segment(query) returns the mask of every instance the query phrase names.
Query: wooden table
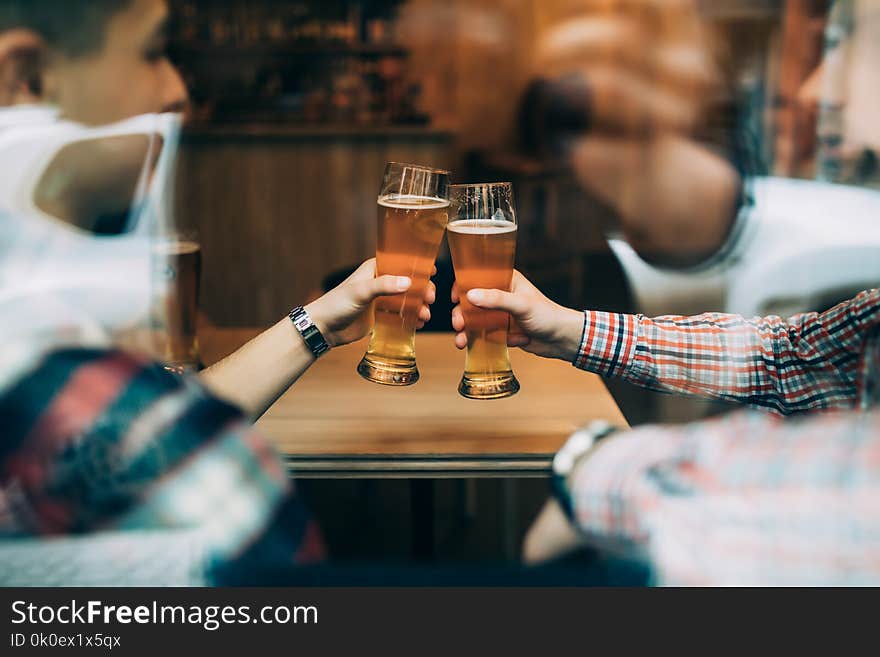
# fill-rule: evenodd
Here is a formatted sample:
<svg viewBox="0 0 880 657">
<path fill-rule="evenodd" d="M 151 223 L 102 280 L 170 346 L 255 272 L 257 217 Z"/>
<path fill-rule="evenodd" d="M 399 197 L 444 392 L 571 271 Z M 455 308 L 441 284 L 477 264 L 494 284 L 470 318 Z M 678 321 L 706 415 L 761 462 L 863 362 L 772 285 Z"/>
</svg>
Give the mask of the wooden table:
<svg viewBox="0 0 880 657">
<path fill-rule="evenodd" d="M 451 334 L 424 333 L 417 336 L 417 358 L 422 380 L 407 388 L 384 387 L 361 379 L 355 369 L 366 348 L 366 340 L 331 351 L 317 363 L 258 421 L 258 427 L 275 442 L 298 478 L 353 478 L 546 477 L 552 456 L 574 429 L 599 418 L 626 427 L 625 419 L 600 378 L 577 370 L 567 363 L 542 359 L 518 350 L 511 351 L 512 366 L 523 388 L 519 394 L 503 400 L 477 401 L 462 398 L 456 390 L 464 368 L 464 354 L 455 349 Z M 203 360 L 208 364 L 215 362 L 258 334 L 255 329 L 217 329 L 202 335 Z"/>
</svg>

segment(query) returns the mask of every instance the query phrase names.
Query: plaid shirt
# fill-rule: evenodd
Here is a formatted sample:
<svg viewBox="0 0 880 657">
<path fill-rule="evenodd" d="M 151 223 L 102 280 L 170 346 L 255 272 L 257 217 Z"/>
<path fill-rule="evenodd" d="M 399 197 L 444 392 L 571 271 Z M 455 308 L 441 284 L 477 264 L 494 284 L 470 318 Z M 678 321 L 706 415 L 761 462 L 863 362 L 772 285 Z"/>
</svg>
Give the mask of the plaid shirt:
<svg viewBox="0 0 880 657">
<path fill-rule="evenodd" d="M 89 533 L 103 530 L 196 529 L 208 558 L 207 579 L 219 582 L 239 578 L 241 570 L 255 564 L 308 563 L 320 559 L 323 550 L 320 535 L 292 489 L 285 468 L 267 442 L 250 427 L 238 409 L 208 394 L 197 382 L 170 374 L 161 367 L 115 350 L 74 348 L 56 350 L 20 360 L 15 368 L 7 358 L 0 382 L 0 537 Z"/>
<path fill-rule="evenodd" d="M 644 427 L 607 441 L 582 462 L 573 475 L 572 490 L 578 524 L 591 539 L 637 550 L 652 561 L 663 584 L 880 584 L 880 409 L 877 376 L 880 371 L 880 290 L 869 291 L 822 314 L 803 314 L 785 321 L 777 317 L 747 320 L 739 316 L 710 314 L 694 317 L 646 317 L 587 312 L 581 351 L 575 366 L 658 390 L 733 400 L 771 411 L 767 413 L 745 412 L 678 428 Z M 787 421 L 778 416 L 798 413 L 799 417 Z"/>
</svg>

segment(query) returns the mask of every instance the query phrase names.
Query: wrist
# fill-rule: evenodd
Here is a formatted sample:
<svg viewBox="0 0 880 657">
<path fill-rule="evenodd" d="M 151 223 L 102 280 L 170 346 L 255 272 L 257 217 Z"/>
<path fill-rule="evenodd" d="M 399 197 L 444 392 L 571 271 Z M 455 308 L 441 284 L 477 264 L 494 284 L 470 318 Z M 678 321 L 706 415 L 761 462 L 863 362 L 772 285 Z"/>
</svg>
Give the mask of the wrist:
<svg viewBox="0 0 880 657">
<path fill-rule="evenodd" d="M 594 421 L 593 423 L 576 431 L 557 452 L 553 459 L 551 468 L 553 476 L 551 480 L 554 496 L 570 521 L 575 522 L 576 512 L 573 491 L 574 479 L 578 470 L 592 455 L 600 444 L 617 432 L 617 428 L 604 421 Z"/>
<path fill-rule="evenodd" d="M 312 313 L 316 310 L 312 304 L 308 306 L 296 307 L 289 314 L 289 318 L 306 347 L 317 360 L 333 346 L 328 338 L 328 333 L 324 324 L 320 319 L 320 310 L 317 316 Z"/>
<path fill-rule="evenodd" d="M 332 348 L 337 346 L 335 343 L 333 334 L 329 329 L 325 314 L 322 309 L 320 299 L 304 306 L 304 308 L 309 314 L 313 322 L 323 336 L 328 345 Z"/>
<path fill-rule="evenodd" d="M 567 308 L 560 307 L 558 316 L 555 322 L 556 329 L 554 340 L 558 358 L 567 362 L 575 362 L 579 355 L 583 338 L 584 326 L 584 316 L 582 312 Z"/>
</svg>

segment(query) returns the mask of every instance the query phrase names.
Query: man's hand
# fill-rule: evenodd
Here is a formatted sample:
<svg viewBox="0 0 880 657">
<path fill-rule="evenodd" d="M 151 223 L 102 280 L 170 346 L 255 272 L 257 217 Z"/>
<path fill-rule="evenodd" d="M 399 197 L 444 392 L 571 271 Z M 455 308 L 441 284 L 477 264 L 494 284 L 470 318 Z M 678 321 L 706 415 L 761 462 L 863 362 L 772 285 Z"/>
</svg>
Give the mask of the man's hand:
<svg viewBox="0 0 880 657">
<path fill-rule="evenodd" d="M 739 173 L 727 160 L 696 138 L 706 117 L 717 113 L 707 107 L 721 98 L 724 84 L 718 64 L 718 53 L 706 21 L 694 0 L 585 0 L 567 15 L 563 13 L 540 34 L 533 58 L 533 76 L 553 80 L 574 76 L 585 87 L 588 107 L 582 108 L 590 129 L 569 139 L 570 164 L 581 186 L 616 211 L 624 236 L 641 255 L 673 265 L 689 265 L 702 261 L 717 251 L 727 238 L 742 193 Z"/>
<path fill-rule="evenodd" d="M 515 270 L 510 291 L 474 289 L 468 291 L 466 298 L 461 299 L 461 291 L 457 283 L 453 286 L 452 301 L 457 304 L 452 311 L 452 324 L 457 333 L 454 344 L 461 350 L 468 345 L 467 328 L 467 315 L 477 309 L 507 311 L 515 320 L 508 335 L 508 346 L 520 348 L 543 357 L 574 361 L 578 353 L 583 332 L 584 315 L 580 312 L 562 307 L 547 298 L 519 272 Z"/>
<path fill-rule="evenodd" d="M 718 83 L 719 77 L 707 28 L 693 0 L 590 0 L 579 4 L 578 10 L 557 16 L 540 35 L 533 60 L 533 75 L 552 78 L 576 73 L 587 83 L 590 93 L 590 119 L 593 132 L 633 135 L 647 135 L 672 131 L 688 131 L 698 119 L 705 99 Z"/>
<path fill-rule="evenodd" d="M 551 499 L 547 502 L 526 534 L 522 550 L 523 560 L 529 564 L 538 564 L 556 559 L 576 550 L 584 545 L 584 540 L 570 522 L 557 502 Z"/>
<path fill-rule="evenodd" d="M 386 275 L 376 277 L 376 259 L 370 259 L 362 264 L 351 276 L 338 286 L 306 307 L 313 320 L 331 347 L 341 346 L 358 340 L 366 335 L 370 327 L 370 309 L 373 301 L 380 296 L 401 294 L 412 286 L 411 278 Z M 436 289 L 433 283 L 429 282 L 424 303 L 419 311 L 417 328 L 422 328 L 431 317 L 429 306 L 435 301 Z"/>
</svg>

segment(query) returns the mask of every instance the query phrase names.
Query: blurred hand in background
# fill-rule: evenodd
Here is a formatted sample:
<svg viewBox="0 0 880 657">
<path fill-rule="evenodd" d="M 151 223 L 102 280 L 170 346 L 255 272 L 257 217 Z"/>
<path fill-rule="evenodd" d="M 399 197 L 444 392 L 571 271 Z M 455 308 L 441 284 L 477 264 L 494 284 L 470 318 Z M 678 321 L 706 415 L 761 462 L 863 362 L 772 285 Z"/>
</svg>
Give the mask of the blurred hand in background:
<svg viewBox="0 0 880 657">
<path fill-rule="evenodd" d="M 435 117 L 435 125 L 453 132 L 460 152 L 503 152 L 531 146 L 550 168 L 571 167 L 583 189 L 616 212 L 623 235 L 643 254 L 668 263 L 695 263 L 716 252 L 726 240 L 741 200 L 741 175 L 723 154 L 724 146 L 704 142 L 708 115 L 729 88 L 719 65 L 719 49 L 694 0 L 525 0 L 449 2 L 438 0 L 409 0 L 401 14 L 400 35 L 411 52 L 412 73 L 423 82 L 425 111 Z"/>
<path fill-rule="evenodd" d="M 544 80 L 550 94 L 556 87 L 563 96 L 551 102 L 581 104 L 583 130 L 560 135 L 578 180 L 589 192 L 615 210 L 624 236 L 642 254 L 670 263 L 688 264 L 708 257 L 722 246 L 733 222 L 741 191 L 741 180 L 735 167 L 699 136 L 706 133 L 707 118 L 725 92 L 717 42 L 693 0 L 584 0 L 558 4 L 556 12 L 547 10 L 534 55 L 532 78 Z"/>
</svg>

